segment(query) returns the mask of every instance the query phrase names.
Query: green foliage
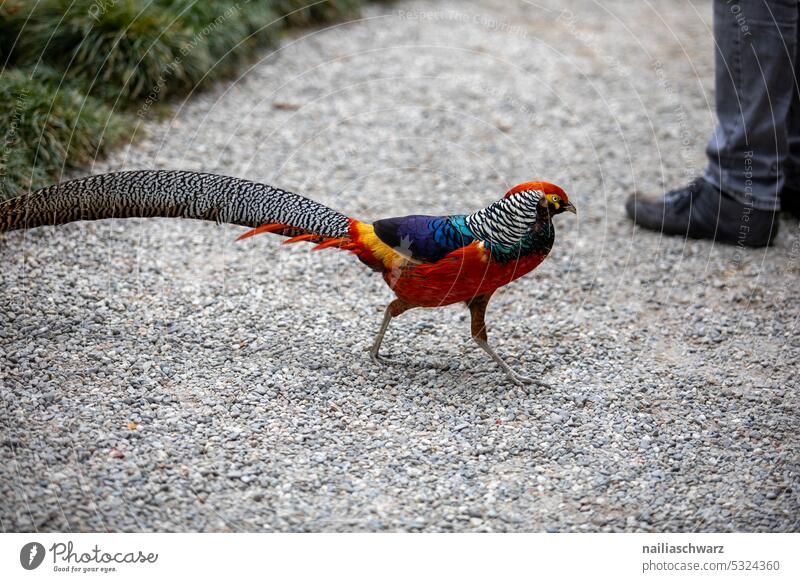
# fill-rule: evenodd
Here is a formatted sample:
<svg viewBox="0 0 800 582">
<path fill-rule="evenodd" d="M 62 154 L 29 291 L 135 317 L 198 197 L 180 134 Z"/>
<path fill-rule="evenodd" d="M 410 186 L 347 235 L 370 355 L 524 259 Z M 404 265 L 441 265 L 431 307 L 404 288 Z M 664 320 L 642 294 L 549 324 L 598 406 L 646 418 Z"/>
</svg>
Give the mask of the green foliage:
<svg viewBox="0 0 800 582">
<path fill-rule="evenodd" d="M 3 73 L 3 81 L 0 85 L 0 127 L 4 128 L 0 138 L 0 199 L 12 197 L 32 187 L 36 188 L 59 179 L 62 170 L 79 167 L 91 161 L 133 133 L 134 121 L 129 115 L 111 113 L 111 109 L 92 97 L 88 97 L 73 87 L 59 86 L 57 73 L 44 69 L 33 75 L 29 69 L 15 69 Z"/>
<path fill-rule="evenodd" d="M 22 0 L 8 0 L 5 2 L 0 1 L 0 63 L 4 64 L 13 62 L 13 58 L 11 58 L 12 48 L 20 31 L 20 21 L 17 17 L 17 13 L 21 11 L 23 7 Z"/>
<path fill-rule="evenodd" d="M 193 44 L 192 30 L 169 12 L 151 4 L 148 0 L 43 0 L 28 10 L 17 11 L 17 18 L 28 18 L 18 45 L 17 59 L 32 63 L 40 59 L 63 71 L 69 80 L 79 79 L 84 87 L 107 100 L 129 102 L 146 97 L 163 80 L 159 91 L 162 97 L 167 93 L 185 91 L 204 75 L 211 63 L 206 43 Z"/>
<path fill-rule="evenodd" d="M 129 138 L 136 125 L 132 110 L 142 115 L 171 96 L 184 95 L 199 84 L 234 72 L 260 48 L 274 43 L 279 32 L 287 27 L 311 25 L 355 16 L 366 0 L 329 0 L 315 4 L 313 0 L 77 0 L 0 0 L 0 200 L 58 179 L 64 169 L 75 168 L 96 158 L 121 139 Z"/>
<path fill-rule="evenodd" d="M 208 78 L 231 73 L 252 56 L 253 50 L 274 43 L 276 39 L 277 24 L 269 26 L 276 18 L 267 2 L 258 1 L 244 2 L 232 0 L 220 0 L 213 2 L 204 2 L 196 0 L 155 0 L 159 5 L 173 14 L 191 30 L 195 43 L 202 42 L 206 44 L 213 70 L 208 71 Z"/>
</svg>

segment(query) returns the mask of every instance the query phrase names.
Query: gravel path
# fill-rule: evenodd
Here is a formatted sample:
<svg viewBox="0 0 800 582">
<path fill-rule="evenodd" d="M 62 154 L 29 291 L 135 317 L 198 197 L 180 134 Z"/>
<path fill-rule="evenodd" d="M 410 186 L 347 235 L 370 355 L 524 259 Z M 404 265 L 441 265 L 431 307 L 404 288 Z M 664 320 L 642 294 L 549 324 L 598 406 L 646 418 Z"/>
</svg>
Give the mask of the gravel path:
<svg viewBox="0 0 800 582">
<path fill-rule="evenodd" d="M 270 236 L 234 243 L 242 229 L 186 220 L 111 221 L 8 234 L 0 240 L 2 401 L 0 432 L 0 524 L 3 530 L 74 531 L 379 531 L 797 531 L 799 523 L 798 400 L 800 233 L 797 222 L 784 220 L 775 249 L 751 251 L 635 232 L 621 208 L 627 192 L 679 185 L 702 170 L 705 139 L 713 125 L 710 2 L 580 1 L 563 13 L 556 2 L 482 1 L 402 3 L 368 9 L 363 20 L 292 38 L 236 81 L 191 98 L 167 122 L 147 121 L 148 136 L 91 171 L 147 167 L 199 169 L 261 180 L 301 192 L 360 218 L 473 210 L 499 197 L 508 185 L 537 177 L 558 183 L 572 195 L 580 216 L 559 216 L 555 251 L 536 272 L 504 289 L 490 304 L 489 323 L 498 350 L 554 386 L 550 389 L 511 386 L 469 338 L 467 312 L 461 307 L 411 311 L 395 322 L 384 345 L 407 365 L 377 368 L 365 354 L 391 294 L 381 281 L 344 253 L 310 253 L 301 245 L 282 247 Z"/>
</svg>

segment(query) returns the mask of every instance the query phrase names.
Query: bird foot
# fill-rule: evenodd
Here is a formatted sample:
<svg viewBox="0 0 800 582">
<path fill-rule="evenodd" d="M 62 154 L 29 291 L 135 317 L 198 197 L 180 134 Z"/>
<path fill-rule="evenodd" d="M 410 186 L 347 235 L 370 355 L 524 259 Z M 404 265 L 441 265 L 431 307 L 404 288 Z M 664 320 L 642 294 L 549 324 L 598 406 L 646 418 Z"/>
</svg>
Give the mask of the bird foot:
<svg viewBox="0 0 800 582">
<path fill-rule="evenodd" d="M 473 338 L 480 347 L 491 356 L 494 361 L 513 383 L 519 386 L 535 384 L 545 388 L 551 388 L 551 386 L 540 380 L 521 375 L 512 370 L 509 366 L 494 350 L 488 343 L 485 338 L 478 336 L 473 336 Z"/>
<path fill-rule="evenodd" d="M 381 365 L 391 365 L 398 364 L 400 361 L 380 355 L 377 351 L 370 350 L 369 353 L 371 360 L 375 363 Z"/>
<path fill-rule="evenodd" d="M 528 385 L 537 385 L 544 388 L 553 388 L 544 381 L 521 375 L 513 371 L 507 370 L 507 375 L 515 385 L 519 386 Z"/>
</svg>

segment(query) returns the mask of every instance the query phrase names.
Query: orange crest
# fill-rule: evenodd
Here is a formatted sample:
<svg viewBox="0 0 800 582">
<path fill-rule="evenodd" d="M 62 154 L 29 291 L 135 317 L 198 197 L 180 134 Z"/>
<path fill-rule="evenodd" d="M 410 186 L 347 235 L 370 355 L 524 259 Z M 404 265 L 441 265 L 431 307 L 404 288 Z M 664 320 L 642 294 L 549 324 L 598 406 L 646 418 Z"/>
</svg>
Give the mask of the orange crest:
<svg viewBox="0 0 800 582">
<path fill-rule="evenodd" d="M 528 182 L 522 183 L 512 188 L 505 194 L 504 199 L 523 191 L 530 190 L 536 190 L 544 192 L 546 194 L 557 194 L 564 203 L 569 203 L 568 197 L 564 190 L 558 186 L 551 183 L 539 181 Z"/>
</svg>

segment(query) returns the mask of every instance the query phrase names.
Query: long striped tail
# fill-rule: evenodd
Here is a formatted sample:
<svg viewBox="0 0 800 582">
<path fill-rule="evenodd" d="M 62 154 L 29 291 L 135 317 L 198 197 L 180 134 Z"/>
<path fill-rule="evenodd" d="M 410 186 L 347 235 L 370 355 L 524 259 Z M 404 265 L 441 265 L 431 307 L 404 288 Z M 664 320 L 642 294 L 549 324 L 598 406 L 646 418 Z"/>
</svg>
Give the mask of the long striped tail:
<svg viewBox="0 0 800 582">
<path fill-rule="evenodd" d="M 320 243 L 335 241 L 347 244 L 351 220 L 347 216 L 302 196 L 270 186 L 238 178 L 196 172 L 152 170 L 116 172 L 77 179 L 48 187 L 23 195 L 0 204 L 0 232 L 87 220 L 138 217 L 178 217 L 213 221 L 259 228 L 287 236 L 300 237 Z"/>
</svg>

